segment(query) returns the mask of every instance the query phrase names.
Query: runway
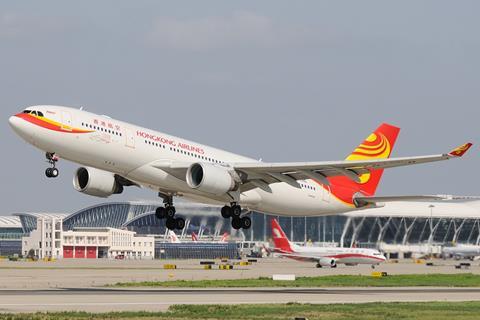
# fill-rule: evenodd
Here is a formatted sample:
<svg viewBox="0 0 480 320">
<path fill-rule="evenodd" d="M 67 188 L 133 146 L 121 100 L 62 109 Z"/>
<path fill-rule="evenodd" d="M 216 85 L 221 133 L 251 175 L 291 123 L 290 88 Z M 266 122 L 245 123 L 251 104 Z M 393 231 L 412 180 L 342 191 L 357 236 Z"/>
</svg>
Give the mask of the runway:
<svg viewBox="0 0 480 320">
<path fill-rule="evenodd" d="M 177 304 L 241 304 L 286 303 L 290 302 L 309 303 L 347 303 L 409 301 L 480 301 L 480 288 L 432 288 L 417 287 L 413 288 L 292 288 L 204 289 L 127 289 L 105 288 L 73 288 L 30 290 L 0 290 L 0 312 L 79 311 L 97 312 L 120 311 L 165 311 L 170 305 Z"/>
</svg>

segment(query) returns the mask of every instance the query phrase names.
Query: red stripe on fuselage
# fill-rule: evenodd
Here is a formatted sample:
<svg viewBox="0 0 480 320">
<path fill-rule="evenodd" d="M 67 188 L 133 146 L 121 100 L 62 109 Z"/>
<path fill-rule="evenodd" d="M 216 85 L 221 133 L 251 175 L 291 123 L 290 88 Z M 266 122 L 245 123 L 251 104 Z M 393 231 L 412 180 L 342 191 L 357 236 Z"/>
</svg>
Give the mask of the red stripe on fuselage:
<svg viewBox="0 0 480 320">
<path fill-rule="evenodd" d="M 384 259 L 373 256 L 362 254 L 347 253 L 343 254 L 340 254 L 327 256 L 330 258 L 336 259 L 355 258 L 363 258 L 372 259 L 380 261 L 384 261 Z"/>
<path fill-rule="evenodd" d="M 16 115 L 18 117 L 28 122 L 36 125 L 43 128 L 54 131 L 68 133 L 86 133 L 93 132 L 93 131 L 77 129 L 73 128 L 71 130 L 67 130 L 63 129 L 60 125 L 56 125 L 29 114 L 25 113 L 21 113 Z"/>
</svg>

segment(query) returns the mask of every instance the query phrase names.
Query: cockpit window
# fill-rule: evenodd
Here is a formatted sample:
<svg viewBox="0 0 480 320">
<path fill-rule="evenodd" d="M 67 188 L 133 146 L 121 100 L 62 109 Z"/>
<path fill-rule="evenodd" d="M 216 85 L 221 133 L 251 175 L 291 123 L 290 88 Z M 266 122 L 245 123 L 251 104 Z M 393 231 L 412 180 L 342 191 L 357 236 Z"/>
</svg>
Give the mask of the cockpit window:
<svg viewBox="0 0 480 320">
<path fill-rule="evenodd" d="M 43 117 L 44 117 L 44 114 L 41 112 L 39 111 L 37 112 L 38 116 Z"/>
<path fill-rule="evenodd" d="M 24 110 L 23 113 L 29 114 L 30 112 L 31 114 L 31 110 Z"/>
<path fill-rule="evenodd" d="M 37 112 L 36 111 L 32 111 L 31 114 L 33 115 L 37 115 Z"/>
</svg>

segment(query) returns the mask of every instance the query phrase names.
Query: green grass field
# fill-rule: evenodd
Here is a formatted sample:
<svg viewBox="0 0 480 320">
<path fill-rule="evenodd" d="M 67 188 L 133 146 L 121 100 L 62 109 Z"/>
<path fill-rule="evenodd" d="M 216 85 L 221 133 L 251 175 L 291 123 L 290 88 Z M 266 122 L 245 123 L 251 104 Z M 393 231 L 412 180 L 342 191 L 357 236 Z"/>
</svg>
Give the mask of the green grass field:
<svg viewBox="0 0 480 320">
<path fill-rule="evenodd" d="M 139 312 L 130 312 L 95 314 L 79 312 L 49 313 L 21 314 L 0 314 L 0 319 L 18 320 L 23 319 L 37 320 L 82 319 L 194 319 L 249 319 L 276 320 L 293 319 L 297 317 L 305 317 L 309 319 L 321 319 L 338 320 L 342 319 L 357 320 L 386 319 L 390 320 L 399 319 L 406 320 L 410 319 L 433 320 L 449 319 L 462 320 L 480 319 L 480 302 L 432 302 L 430 303 L 385 303 L 320 305 L 302 304 L 256 305 L 239 305 L 231 306 L 209 305 L 195 306 L 179 305 L 170 307 L 168 311 L 159 313 Z"/>
<path fill-rule="evenodd" d="M 395 275 L 379 278 L 374 278 L 370 276 L 352 275 L 342 275 L 311 277 L 300 277 L 295 281 L 274 281 L 270 278 L 246 279 L 224 280 L 209 280 L 187 281 L 183 280 L 150 282 L 135 282 L 119 283 L 112 285 L 118 287 L 180 287 L 199 288 L 222 287 L 326 287 L 401 287 L 422 286 L 455 287 L 480 287 L 480 275 L 469 274 L 425 274 L 403 275 Z"/>
</svg>

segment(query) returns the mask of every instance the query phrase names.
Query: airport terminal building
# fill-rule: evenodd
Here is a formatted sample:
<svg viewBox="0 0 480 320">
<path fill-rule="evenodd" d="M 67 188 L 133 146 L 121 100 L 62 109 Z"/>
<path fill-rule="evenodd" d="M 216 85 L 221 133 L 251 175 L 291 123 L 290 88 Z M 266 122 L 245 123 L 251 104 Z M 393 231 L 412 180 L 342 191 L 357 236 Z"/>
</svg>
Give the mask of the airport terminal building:
<svg viewBox="0 0 480 320">
<path fill-rule="evenodd" d="M 396 203 L 389 204 L 381 208 L 363 210 L 344 215 L 313 217 L 277 217 L 288 237 L 294 242 L 324 245 L 350 246 L 354 244 L 366 247 L 377 247 L 381 249 L 382 245 L 408 246 L 421 244 L 444 245 L 456 243 L 480 244 L 480 199 L 467 199 L 459 201 L 447 201 Z M 98 204 L 78 211 L 72 214 L 16 213 L 11 217 L 0 218 L 0 255 L 8 255 L 14 252 L 25 254 L 21 250 L 21 238 L 31 234 L 37 227 L 39 219 L 61 219 L 63 232 L 78 232 L 82 229 L 95 228 L 103 231 L 109 228 L 131 232 L 138 236 L 149 235 L 155 238 L 155 257 L 160 258 L 183 257 L 179 248 L 174 253 L 167 250 L 164 244 L 167 240 L 167 231 L 163 222 L 155 218 L 155 208 L 161 204 L 157 202 L 136 201 L 134 202 L 110 202 Z M 230 235 L 230 247 L 225 251 L 223 247 L 206 249 L 215 251 L 217 255 L 235 255 L 235 243 L 251 244 L 257 242 L 268 243 L 271 237 L 270 224 L 271 217 L 260 213 L 251 213 L 252 228 L 248 230 L 235 230 L 231 228 L 229 221 L 221 218 L 219 207 L 177 201 L 177 215 L 184 217 L 186 221 L 186 228 L 177 234 L 183 243 L 190 243 L 192 231 L 198 234 L 199 238 L 211 242 L 219 239 L 227 231 Z M 191 257 L 201 257 L 201 254 L 192 254 Z"/>
</svg>

